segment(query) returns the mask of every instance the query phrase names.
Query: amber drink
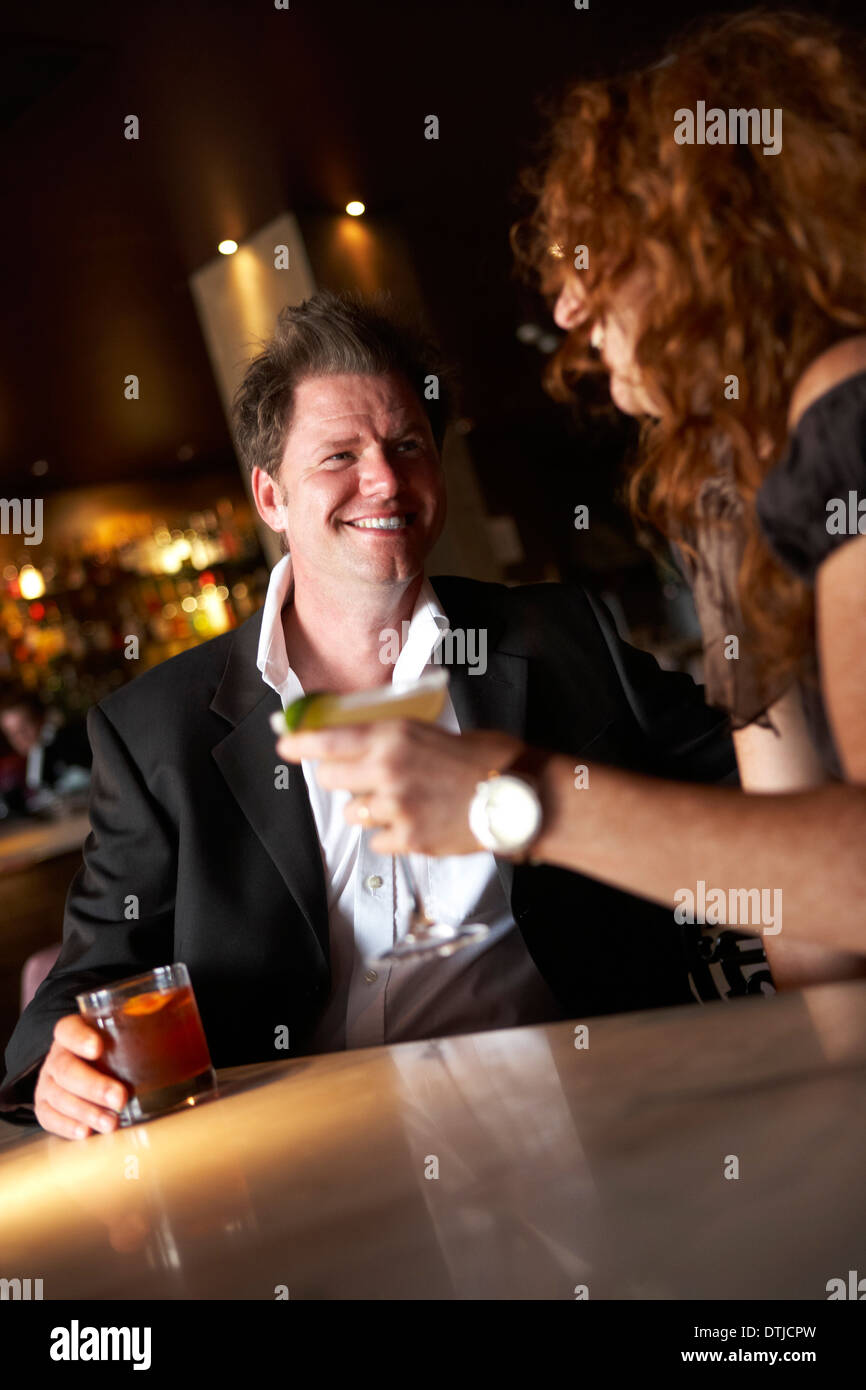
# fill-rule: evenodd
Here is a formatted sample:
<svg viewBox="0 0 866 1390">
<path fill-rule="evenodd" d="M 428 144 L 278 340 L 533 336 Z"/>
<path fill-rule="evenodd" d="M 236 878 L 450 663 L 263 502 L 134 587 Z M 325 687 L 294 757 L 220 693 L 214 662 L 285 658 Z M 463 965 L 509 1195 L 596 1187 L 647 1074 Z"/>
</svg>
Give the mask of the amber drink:
<svg viewBox="0 0 866 1390">
<path fill-rule="evenodd" d="M 162 967 L 110 986 L 76 996 L 81 1015 L 99 1031 L 105 1050 L 94 1066 L 122 1082 L 130 1092 L 130 1099 L 119 1116 L 119 1125 L 128 1125 L 195 1103 L 197 1099 L 214 1091 L 217 1083 L 202 1025 L 186 966 L 180 963 Z"/>
</svg>

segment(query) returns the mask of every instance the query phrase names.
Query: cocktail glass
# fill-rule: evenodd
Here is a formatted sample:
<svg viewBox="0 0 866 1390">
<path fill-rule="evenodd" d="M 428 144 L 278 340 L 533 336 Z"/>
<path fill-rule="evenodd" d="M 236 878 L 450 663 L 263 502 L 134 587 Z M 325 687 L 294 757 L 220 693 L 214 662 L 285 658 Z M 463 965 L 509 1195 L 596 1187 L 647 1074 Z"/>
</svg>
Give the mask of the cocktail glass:
<svg viewBox="0 0 866 1390">
<path fill-rule="evenodd" d="M 129 1100 L 117 1119 L 123 1127 L 193 1104 L 216 1089 L 216 1078 L 186 965 L 177 962 L 75 997 L 81 1014 L 99 1033 L 105 1046 L 101 1057 L 92 1063 L 100 1071 L 122 1082 L 130 1092 Z"/>
</svg>

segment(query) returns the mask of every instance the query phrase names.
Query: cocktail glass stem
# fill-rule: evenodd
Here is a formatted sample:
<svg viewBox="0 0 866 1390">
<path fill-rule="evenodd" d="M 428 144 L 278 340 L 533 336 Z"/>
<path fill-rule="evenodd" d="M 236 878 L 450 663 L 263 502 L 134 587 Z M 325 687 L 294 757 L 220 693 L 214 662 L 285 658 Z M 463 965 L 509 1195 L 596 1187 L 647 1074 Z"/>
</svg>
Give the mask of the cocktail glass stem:
<svg viewBox="0 0 866 1390">
<path fill-rule="evenodd" d="M 447 957 L 466 946 L 478 942 L 488 935 L 490 928 L 484 924 L 471 924 L 455 925 L 435 921 L 425 910 L 409 858 L 398 854 L 395 858 L 395 868 L 399 864 L 410 897 L 411 907 L 408 930 L 391 948 L 374 959 L 383 963 L 409 958 L 415 959 L 426 956 Z"/>
</svg>

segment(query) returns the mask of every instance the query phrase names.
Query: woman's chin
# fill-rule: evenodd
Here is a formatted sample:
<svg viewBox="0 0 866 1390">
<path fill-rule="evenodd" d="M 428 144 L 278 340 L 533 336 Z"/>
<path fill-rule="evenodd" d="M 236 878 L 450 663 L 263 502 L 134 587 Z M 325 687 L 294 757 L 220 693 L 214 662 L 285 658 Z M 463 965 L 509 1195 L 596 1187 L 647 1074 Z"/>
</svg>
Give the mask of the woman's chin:
<svg viewBox="0 0 866 1390">
<path fill-rule="evenodd" d="M 631 384 L 616 375 L 612 375 L 610 381 L 610 393 L 613 401 L 619 410 L 628 415 L 638 415 L 645 413 L 636 390 Z"/>
<path fill-rule="evenodd" d="M 660 418 L 662 412 L 656 408 L 640 387 L 623 378 L 612 374 L 610 381 L 610 392 L 613 402 L 621 412 L 634 417 L 649 416 L 656 418 Z"/>
</svg>

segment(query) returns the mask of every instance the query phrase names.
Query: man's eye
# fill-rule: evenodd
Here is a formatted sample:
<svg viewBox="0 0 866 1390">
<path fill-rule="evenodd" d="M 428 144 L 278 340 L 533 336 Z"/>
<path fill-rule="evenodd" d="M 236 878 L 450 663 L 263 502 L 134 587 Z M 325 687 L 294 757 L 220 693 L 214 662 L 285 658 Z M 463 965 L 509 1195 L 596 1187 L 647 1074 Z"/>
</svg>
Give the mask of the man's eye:
<svg viewBox="0 0 866 1390">
<path fill-rule="evenodd" d="M 398 449 L 404 449 L 409 450 L 418 449 L 420 446 L 420 440 L 414 439 L 402 440 L 398 445 Z"/>
<path fill-rule="evenodd" d="M 325 459 L 323 462 L 340 461 L 354 457 L 349 451 L 342 451 L 334 454 Z"/>
</svg>

